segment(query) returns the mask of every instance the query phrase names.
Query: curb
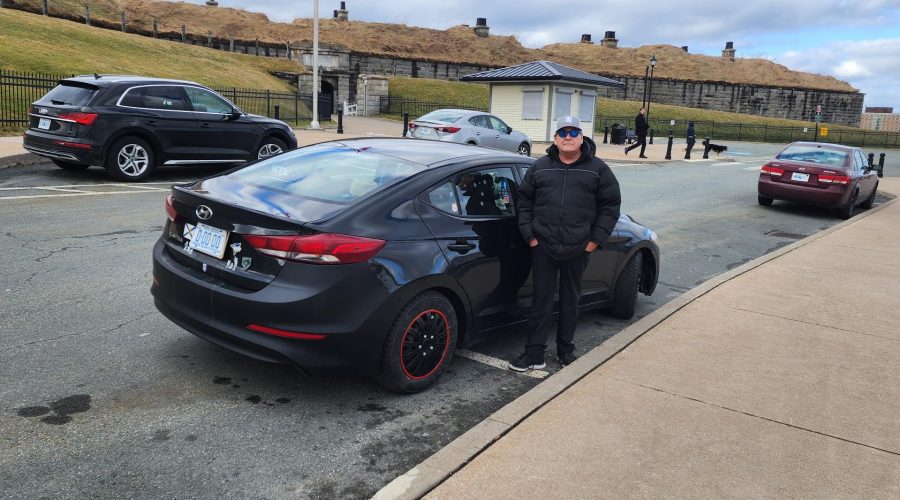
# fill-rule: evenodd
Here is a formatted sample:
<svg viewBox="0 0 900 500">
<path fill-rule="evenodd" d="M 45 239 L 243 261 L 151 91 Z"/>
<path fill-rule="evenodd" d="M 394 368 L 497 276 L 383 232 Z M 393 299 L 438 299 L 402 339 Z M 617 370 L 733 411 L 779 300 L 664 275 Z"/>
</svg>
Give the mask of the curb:
<svg viewBox="0 0 900 500">
<path fill-rule="evenodd" d="M 629 326 L 535 387 L 497 411 L 428 458 L 386 485 L 372 497 L 377 500 L 396 499 L 418 499 L 430 492 L 512 430 L 520 423 L 595 370 L 629 345 L 683 308 L 727 282 L 758 267 L 880 211 L 898 201 L 891 193 L 882 193 L 892 197 L 889 201 L 832 227 L 758 258 L 709 280 L 694 288 Z"/>
</svg>

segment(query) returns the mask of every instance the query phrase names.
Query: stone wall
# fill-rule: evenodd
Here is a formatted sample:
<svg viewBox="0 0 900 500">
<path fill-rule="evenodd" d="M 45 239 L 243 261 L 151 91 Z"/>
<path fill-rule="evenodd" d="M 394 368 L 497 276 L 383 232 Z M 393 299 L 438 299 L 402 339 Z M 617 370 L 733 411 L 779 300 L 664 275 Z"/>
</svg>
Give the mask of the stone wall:
<svg viewBox="0 0 900 500">
<path fill-rule="evenodd" d="M 735 84 L 720 82 L 707 82 L 661 79 L 654 78 L 652 85 L 652 97 L 651 102 L 696 108 L 806 121 L 814 121 L 816 105 L 822 105 L 822 122 L 859 127 L 864 95 L 858 92 L 845 92 Z M 641 101 L 644 93 L 644 78 L 620 77 L 613 75 L 603 75 L 624 82 L 626 87 L 606 91 L 613 98 Z"/>
</svg>

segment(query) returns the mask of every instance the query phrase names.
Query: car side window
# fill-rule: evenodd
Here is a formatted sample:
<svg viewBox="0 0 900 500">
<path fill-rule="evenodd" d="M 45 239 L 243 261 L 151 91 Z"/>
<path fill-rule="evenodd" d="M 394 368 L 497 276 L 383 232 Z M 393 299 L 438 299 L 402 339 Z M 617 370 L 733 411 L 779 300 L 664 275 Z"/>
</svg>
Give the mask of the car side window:
<svg viewBox="0 0 900 500">
<path fill-rule="evenodd" d="M 491 124 L 492 128 L 500 132 L 505 133 L 509 133 L 509 127 L 503 122 L 499 118 L 492 116 L 489 117 Z"/>
<path fill-rule="evenodd" d="M 857 149 L 856 154 L 859 160 L 861 166 L 861 170 L 865 170 L 868 166 L 868 161 L 862 151 L 858 150 Z"/>
<path fill-rule="evenodd" d="M 230 114 L 234 108 L 230 103 L 219 96 L 207 90 L 194 87 L 184 87 L 192 104 L 194 111 L 201 112 L 224 114 Z"/>
<path fill-rule="evenodd" d="M 469 121 L 473 125 L 485 128 L 490 128 L 490 125 L 488 121 L 487 116 L 483 115 L 478 115 L 470 118 Z"/>
<path fill-rule="evenodd" d="M 121 99 L 120 104 L 121 106 L 136 107 L 144 107 L 143 102 L 143 95 L 144 87 L 133 88 L 127 89 Z"/>
<path fill-rule="evenodd" d="M 510 216 L 515 215 L 515 198 L 517 191 L 517 185 L 511 167 L 498 167 L 465 172 L 457 175 L 451 181 L 456 189 L 462 214 L 466 216 Z"/>
<path fill-rule="evenodd" d="M 433 206 L 443 211 L 458 215 L 460 212 L 459 207 L 453 185 L 449 182 L 447 182 L 431 190 L 428 194 L 429 203 Z"/>
<path fill-rule="evenodd" d="M 141 97 L 141 105 L 137 107 L 162 110 L 186 111 L 188 108 L 184 95 L 180 88 L 176 86 L 151 86 L 142 88 Z M 133 88 L 129 93 L 135 90 Z"/>
</svg>

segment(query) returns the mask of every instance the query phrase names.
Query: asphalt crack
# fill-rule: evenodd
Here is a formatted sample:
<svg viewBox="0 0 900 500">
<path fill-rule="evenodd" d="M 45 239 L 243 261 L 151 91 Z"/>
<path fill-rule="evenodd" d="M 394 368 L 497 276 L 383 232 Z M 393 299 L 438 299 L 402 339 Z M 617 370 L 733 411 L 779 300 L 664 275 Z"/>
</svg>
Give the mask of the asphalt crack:
<svg viewBox="0 0 900 500">
<path fill-rule="evenodd" d="M 149 316 L 156 314 L 156 311 L 151 311 L 138 316 L 115 326 L 98 332 L 94 330 L 88 330 L 67 334 L 52 338 L 38 340 L 0 349 L 0 353 L 4 353 L 12 350 L 25 348 L 33 345 L 46 343 L 97 332 L 96 333 L 100 335 L 112 332 L 132 323 L 136 322 Z"/>
</svg>

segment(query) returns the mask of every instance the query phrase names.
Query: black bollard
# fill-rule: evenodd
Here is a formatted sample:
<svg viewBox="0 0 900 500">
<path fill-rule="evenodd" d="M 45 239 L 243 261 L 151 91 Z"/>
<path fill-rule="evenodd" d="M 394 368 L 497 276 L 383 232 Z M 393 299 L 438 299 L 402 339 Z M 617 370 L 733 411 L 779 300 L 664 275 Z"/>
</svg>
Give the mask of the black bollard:
<svg viewBox="0 0 900 500">
<path fill-rule="evenodd" d="M 684 159 L 687 160 L 691 159 L 691 152 L 692 146 L 688 145 L 685 149 L 685 154 Z"/>
<path fill-rule="evenodd" d="M 280 119 L 280 105 L 274 105 L 274 118 L 276 119 Z"/>
<path fill-rule="evenodd" d="M 885 153 L 881 153 L 879 158 L 878 169 L 878 177 L 883 177 L 883 173 L 885 160 Z"/>
<path fill-rule="evenodd" d="M 705 140 L 706 144 L 704 148 L 703 159 L 707 159 L 709 158 L 708 154 L 710 149 L 709 144 L 710 138 L 706 136 Z"/>
<path fill-rule="evenodd" d="M 652 129 L 650 129 L 650 133 L 649 144 L 653 145 L 654 134 L 654 130 Z"/>
<path fill-rule="evenodd" d="M 609 127 L 605 125 L 604 130 L 603 144 L 607 144 L 608 143 L 608 139 Z"/>
<path fill-rule="evenodd" d="M 868 164 L 869 168 L 872 168 L 874 165 L 874 153 L 869 153 L 868 156 Z"/>
<path fill-rule="evenodd" d="M 338 121 L 337 132 L 338 134 L 342 134 L 344 133 L 343 124 L 343 109 L 338 108 Z"/>
<path fill-rule="evenodd" d="M 673 130 L 670 129 L 668 137 L 667 151 L 666 152 L 665 159 L 667 160 L 671 160 L 672 158 L 671 154 L 673 143 Z"/>
<path fill-rule="evenodd" d="M 404 111 L 403 116 L 403 131 L 402 136 L 405 137 L 407 136 L 409 121 L 409 113 Z"/>
</svg>

